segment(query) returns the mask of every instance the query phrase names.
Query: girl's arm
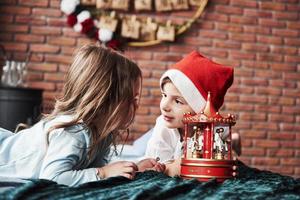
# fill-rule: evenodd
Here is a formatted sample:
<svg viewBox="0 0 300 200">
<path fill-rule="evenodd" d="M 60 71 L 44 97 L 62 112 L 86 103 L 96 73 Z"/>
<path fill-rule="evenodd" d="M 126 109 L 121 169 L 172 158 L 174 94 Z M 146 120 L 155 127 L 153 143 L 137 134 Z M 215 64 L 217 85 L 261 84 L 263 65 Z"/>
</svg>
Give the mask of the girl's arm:
<svg viewBox="0 0 300 200">
<path fill-rule="evenodd" d="M 83 131 L 75 133 L 74 132 L 70 133 L 66 131 L 62 130 L 56 130 L 52 133 L 50 133 L 49 145 L 46 153 L 43 160 L 40 162 L 43 162 L 40 170 L 40 174 L 39 178 L 49 179 L 65 185 L 74 186 L 82 183 L 99 180 L 100 179 L 97 175 L 97 168 L 85 168 L 88 164 L 87 149 L 89 142 L 90 138 L 87 133 Z"/>
<path fill-rule="evenodd" d="M 97 174 L 101 179 L 116 176 L 121 176 L 125 177 L 129 179 L 134 179 L 135 175 L 138 170 L 138 166 L 133 162 L 127 161 L 118 161 L 104 166 L 100 168 L 97 168 Z"/>
<path fill-rule="evenodd" d="M 59 184 L 63 184 L 71 186 L 75 186 L 83 183 L 95 181 L 114 176 L 123 176 L 130 179 L 133 179 L 138 168 L 134 162 L 123 161 L 117 162 L 105 165 L 105 158 L 108 151 L 109 145 L 103 145 L 104 149 L 100 149 L 97 156 L 98 161 L 102 159 L 103 161 L 98 163 L 106 166 L 104 166 L 97 168 L 86 168 L 90 163 L 88 160 L 88 152 L 87 154 L 90 138 L 86 132 L 69 133 L 66 131 L 55 132 L 50 134 L 50 140 L 46 155 L 45 155 L 39 178 L 49 179 L 58 182 Z"/>
</svg>

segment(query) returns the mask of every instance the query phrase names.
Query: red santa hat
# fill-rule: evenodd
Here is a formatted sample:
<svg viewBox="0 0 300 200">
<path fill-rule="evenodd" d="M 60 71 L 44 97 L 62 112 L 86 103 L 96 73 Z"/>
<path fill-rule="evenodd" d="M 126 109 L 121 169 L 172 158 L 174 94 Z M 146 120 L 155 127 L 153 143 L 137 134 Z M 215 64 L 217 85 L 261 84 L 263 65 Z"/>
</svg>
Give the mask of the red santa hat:
<svg viewBox="0 0 300 200">
<path fill-rule="evenodd" d="M 162 82 L 164 78 L 168 77 L 179 91 L 187 102 L 197 114 L 203 110 L 206 103 L 208 92 L 210 92 L 211 96 L 211 102 L 216 110 L 219 110 L 222 105 L 224 101 L 224 97 L 228 88 L 232 85 L 233 81 L 233 69 L 216 63 L 203 56 L 196 51 L 193 51 L 173 66 L 163 74 L 160 80 L 160 84 L 162 87 Z"/>
</svg>

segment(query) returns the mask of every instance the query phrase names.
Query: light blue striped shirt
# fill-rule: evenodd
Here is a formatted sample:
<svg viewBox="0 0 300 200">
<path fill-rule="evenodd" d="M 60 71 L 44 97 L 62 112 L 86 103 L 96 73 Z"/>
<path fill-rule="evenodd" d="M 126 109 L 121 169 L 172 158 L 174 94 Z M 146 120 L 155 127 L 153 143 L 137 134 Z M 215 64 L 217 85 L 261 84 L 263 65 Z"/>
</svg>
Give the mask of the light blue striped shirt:
<svg viewBox="0 0 300 200">
<path fill-rule="evenodd" d="M 96 173 L 96 167 L 101 167 L 107 164 L 107 155 L 108 157 L 111 141 L 109 137 L 101 143 L 97 149 L 96 157 L 88 159 L 88 149 L 91 144 L 91 133 L 81 125 L 77 125 L 67 128 L 54 129 L 49 135 L 49 143 L 47 146 L 47 132 L 50 127 L 61 122 L 66 122 L 71 120 L 71 116 L 64 115 L 47 122 L 42 120 L 29 129 L 22 130 L 16 134 L 4 129 L 0 128 L 0 176 L 6 177 L 27 178 L 36 178 L 52 180 L 64 185 L 75 186 L 87 182 L 99 180 L 99 178 Z"/>
</svg>

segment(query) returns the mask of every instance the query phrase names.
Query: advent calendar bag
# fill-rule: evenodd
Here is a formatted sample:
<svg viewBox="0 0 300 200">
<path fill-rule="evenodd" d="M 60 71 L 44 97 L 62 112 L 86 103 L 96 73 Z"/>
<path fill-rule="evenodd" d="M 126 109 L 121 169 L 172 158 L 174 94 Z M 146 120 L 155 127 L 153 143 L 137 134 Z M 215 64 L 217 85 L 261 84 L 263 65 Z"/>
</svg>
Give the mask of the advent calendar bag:
<svg viewBox="0 0 300 200">
<path fill-rule="evenodd" d="M 147 18 L 147 21 L 141 24 L 140 40 L 147 41 L 151 41 L 156 39 L 156 33 L 158 26 L 155 22 L 152 22 L 151 18 Z"/>
<path fill-rule="evenodd" d="M 129 0 L 112 0 L 112 8 L 114 9 L 127 11 L 129 8 Z"/>
<path fill-rule="evenodd" d="M 152 0 L 135 0 L 134 3 L 135 10 L 139 11 L 140 10 L 152 10 Z"/>
<path fill-rule="evenodd" d="M 140 26 L 140 22 L 136 20 L 136 16 L 132 16 L 132 17 L 128 19 L 124 19 L 122 20 L 121 35 L 124 37 L 136 39 L 139 39 L 140 33 L 139 35 Z"/>
<path fill-rule="evenodd" d="M 112 0 L 97 0 L 96 3 L 96 7 L 100 9 L 110 9 L 112 6 Z"/>
<path fill-rule="evenodd" d="M 160 12 L 163 11 L 171 11 L 172 9 L 172 5 L 170 0 L 155 0 L 155 9 Z"/>
</svg>

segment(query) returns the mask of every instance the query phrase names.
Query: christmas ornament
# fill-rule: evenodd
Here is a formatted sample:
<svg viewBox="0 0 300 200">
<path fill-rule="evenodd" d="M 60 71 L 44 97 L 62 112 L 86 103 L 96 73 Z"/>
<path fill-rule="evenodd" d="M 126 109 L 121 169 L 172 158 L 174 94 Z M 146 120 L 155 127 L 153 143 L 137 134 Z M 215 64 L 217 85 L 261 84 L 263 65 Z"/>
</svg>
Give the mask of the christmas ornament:
<svg viewBox="0 0 300 200">
<path fill-rule="evenodd" d="M 103 28 L 101 28 L 100 30 L 99 28 L 98 34 L 99 40 L 103 42 L 104 43 L 109 42 L 113 37 L 113 32 L 111 30 Z"/>
<path fill-rule="evenodd" d="M 75 10 L 78 4 L 79 6 L 80 2 L 79 0 L 62 0 L 61 3 L 61 10 L 67 15 L 68 15 L 72 14 Z"/>
</svg>

